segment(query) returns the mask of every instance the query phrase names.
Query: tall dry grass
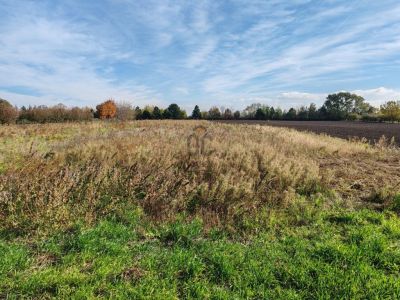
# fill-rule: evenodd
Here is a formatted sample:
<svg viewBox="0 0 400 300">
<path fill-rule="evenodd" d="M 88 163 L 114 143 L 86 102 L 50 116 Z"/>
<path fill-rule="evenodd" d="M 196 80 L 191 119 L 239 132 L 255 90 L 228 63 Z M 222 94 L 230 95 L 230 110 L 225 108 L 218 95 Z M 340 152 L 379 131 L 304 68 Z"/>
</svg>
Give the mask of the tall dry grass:
<svg viewBox="0 0 400 300">
<path fill-rule="evenodd" d="M 138 121 L 126 123 L 101 122 L 84 124 L 56 124 L 0 127 L 1 149 L 0 164 L 0 227 L 3 231 L 19 233 L 58 228 L 66 228 L 79 220 L 89 224 L 104 216 L 126 218 L 129 209 L 140 206 L 148 217 L 158 220 L 172 219 L 178 213 L 184 212 L 190 216 L 200 216 L 208 225 L 231 224 L 262 209 L 270 207 L 286 207 L 295 197 L 304 196 L 314 198 L 322 193 L 331 194 L 333 173 L 328 172 L 330 167 L 322 169 L 321 162 L 333 159 L 349 159 L 356 157 L 366 160 L 387 159 L 397 150 L 380 149 L 358 142 L 353 142 L 286 129 L 262 126 L 217 124 L 203 121 Z M 199 154 L 189 151 L 187 140 L 197 125 L 204 126 L 210 138 L 205 141 L 205 153 Z"/>
</svg>

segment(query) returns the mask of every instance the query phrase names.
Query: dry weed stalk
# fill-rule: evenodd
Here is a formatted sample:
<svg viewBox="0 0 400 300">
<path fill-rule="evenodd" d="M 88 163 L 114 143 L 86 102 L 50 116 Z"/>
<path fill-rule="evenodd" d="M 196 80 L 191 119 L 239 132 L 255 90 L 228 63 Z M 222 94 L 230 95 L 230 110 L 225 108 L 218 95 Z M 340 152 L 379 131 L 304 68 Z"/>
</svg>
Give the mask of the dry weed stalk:
<svg viewBox="0 0 400 300">
<path fill-rule="evenodd" d="M 360 142 L 353 142 L 280 128 L 261 126 L 237 126 L 198 121 L 139 121 L 124 123 L 55 124 L 23 126 L 10 126 L 0 129 L 0 135 L 6 142 L 1 145 L 2 155 L 0 163 L 7 167 L 0 175 L 0 229 L 23 231 L 48 227 L 68 227 L 79 218 L 90 224 L 105 215 L 122 215 L 130 207 L 140 206 L 148 216 L 158 220 L 172 219 L 179 212 L 202 216 L 205 223 L 214 224 L 235 222 L 242 215 L 250 214 L 264 207 L 273 206 L 283 207 L 299 195 L 314 195 L 331 187 L 326 173 L 321 167 L 321 160 L 360 157 L 371 160 L 375 157 L 389 157 L 389 150 L 375 148 Z M 201 155 L 193 155 L 187 148 L 187 139 L 196 125 L 205 126 L 212 137 L 207 144 L 210 150 Z"/>
</svg>

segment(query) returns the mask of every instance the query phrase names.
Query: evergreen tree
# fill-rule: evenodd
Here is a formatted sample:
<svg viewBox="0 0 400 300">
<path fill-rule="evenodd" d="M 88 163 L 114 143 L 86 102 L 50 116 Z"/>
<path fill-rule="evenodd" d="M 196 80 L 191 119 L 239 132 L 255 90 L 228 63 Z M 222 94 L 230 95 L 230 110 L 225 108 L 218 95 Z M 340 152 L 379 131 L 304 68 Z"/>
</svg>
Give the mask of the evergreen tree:
<svg viewBox="0 0 400 300">
<path fill-rule="evenodd" d="M 201 112 L 198 105 L 197 104 L 194 108 L 194 109 L 191 116 L 192 119 L 201 119 L 202 117 Z"/>
<path fill-rule="evenodd" d="M 264 120 L 266 119 L 266 115 L 265 111 L 261 108 L 258 108 L 256 111 L 255 115 L 255 119 L 258 120 Z"/>
<path fill-rule="evenodd" d="M 186 115 L 184 111 L 180 109 L 180 107 L 176 104 L 171 104 L 167 109 L 168 113 L 169 111 L 170 118 L 175 119 L 184 119 Z"/>
<path fill-rule="evenodd" d="M 156 119 L 162 119 L 162 114 L 160 109 L 156 106 L 155 106 L 153 110 L 153 118 Z"/>
<path fill-rule="evenodd" d="M 150 111 L 148 109 L 144 109 L 141 116 L 141 119 L 145 120 L 148 119 L 152 119 L 152 115 Z"/>
</svg>

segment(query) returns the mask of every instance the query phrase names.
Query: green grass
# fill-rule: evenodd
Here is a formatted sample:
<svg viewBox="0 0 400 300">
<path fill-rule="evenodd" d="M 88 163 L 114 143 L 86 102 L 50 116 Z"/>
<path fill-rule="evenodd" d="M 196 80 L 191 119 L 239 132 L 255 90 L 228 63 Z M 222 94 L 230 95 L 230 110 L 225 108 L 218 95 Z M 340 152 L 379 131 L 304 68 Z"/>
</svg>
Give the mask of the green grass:
<svg viewBox="0 0 400 300">
<path fill-rule="evenodd" d="M 392 299 L 400 297 L 400 218 L 392 212 L 376 212 L 368 210 L 348 211 L 338 209 L 322 210 L 317 207 L 303 206 L 269 214 L 270 221 L 261 230 L 245 229 L 241 232 L 232 232 L 228 230 L 204 228 L 202 222 L 197 219 L 187 222 L 184 216 L 172 223 L 155 225 L 144 218 L 140 210 L 128 214 L 124 219 L 114 218 L 105 219 L 92 227 L 84 227 L 78 222 L 71 229 L 40 238 L 12 238 L 4 236 L 0 242 L 0 298 L 47 298 L 52 297 L 68 299 L 105 298 L 125 298 L 170 299 L 183 298 L 236 299 L 240 298 L 255 299 L 265 298 L 276 299 L 341 299 L 345 298 L 366 299 Z"/>
<path fill-rule="evenodd" d="M 400 209 L 399 176 L 395 173 L 398 154 L 394 149 L 379 150 L 362 145 L 280 129 L 210 125 L 207 131 L 216 137 L 229 136 L 229 140 L 216 138 L 211 145 L 214 155 L 188 156 L 186 138 L 193 133 L 194 122 L 145 121 L 132 123 L 101 122 L 88 124 L 68 124 L 4 127 L 0 135 L 5 140 L 0 146 L 0 299 L 268 299 L 400 299 Z M 361 167 L 353 170 L 353 165 L 342 168 L 343 163 L 357 159 Z M 372 170 L 380 174 L 371 178 Z"/>
</svg>

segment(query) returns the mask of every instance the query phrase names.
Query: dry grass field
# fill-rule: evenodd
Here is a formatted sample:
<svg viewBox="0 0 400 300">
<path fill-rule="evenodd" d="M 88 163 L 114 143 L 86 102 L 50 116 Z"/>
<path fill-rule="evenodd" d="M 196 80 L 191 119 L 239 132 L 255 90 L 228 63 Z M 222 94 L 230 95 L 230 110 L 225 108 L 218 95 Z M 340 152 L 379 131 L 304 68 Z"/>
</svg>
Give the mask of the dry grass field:
<svg viewBox="0 0 400 300">
<path fill-rule="evenodd" d="M 394 146 L 366 144 L 284 128 L 254 125 L 223 124 L 203 121 L 137 121 L 124 123 L 114 122 L 5 126 L 0 128 L 0 297 L 67 298 L 116 298 L 121 297 L 148 298 L 289 298 L 394 297 L 400 295 L 399 275 L 400 259 L 399 243 L 400 233 L 400 150 Z"/>
</svg>

